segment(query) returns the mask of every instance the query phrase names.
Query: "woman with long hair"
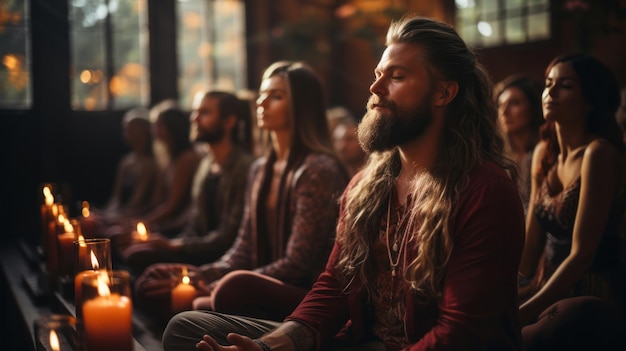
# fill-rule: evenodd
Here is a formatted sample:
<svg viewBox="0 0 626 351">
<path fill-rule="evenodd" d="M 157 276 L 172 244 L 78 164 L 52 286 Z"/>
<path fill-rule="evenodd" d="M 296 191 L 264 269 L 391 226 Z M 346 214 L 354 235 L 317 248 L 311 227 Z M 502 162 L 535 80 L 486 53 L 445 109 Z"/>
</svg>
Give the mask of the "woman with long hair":
<svg viewBox="0 0 626 351">
<path fill-rule="evenodd" d="M 620 100 L 617 80 L 605 65 L 591 55 L 573 54 L 554 58 L 547 68 L 542 100 L 545 122 L 541 129 L 541 138 L 533 154 L 531 196 L 527 219 L 525 246 L 519 271 L 519 291 L 522 302 L 519 311 L 528 350 L 541 348 L 541 342 L 554 339 L 560 335 L 554 328 L 560 323 L 558 316 L 569 319 L 565 323 L 571 327 L 580 322 L 592 328 L 595 314 L 602 311 L 601 305 L 610 306 L 612 310 L 621 313 L 624 295 L 624 275 L 620 260 L 620 240 L 625 204 L 624 169 L 624 143 L 615 116 Z M 590 331 L 583 333 L 573 332 L 573 336 L 557 342 L 563 347 L 588 345 L 604 350 L 597 342 L 609 342 L 610 336 L 592 340 Z M 609 331 L 606 317 L 596 324 L 594 330 Z M 588 309 L 587 313 L 577 315 L 578 322 L 566 311 Z M 555 310 L 561 311 L 554 317 L 550 317 Z"/>
<path fill-rule="evenodd" d="M 258 159 L 251 167 L 245 198 L 244 217 L 235 243 L 219 260 L 199 267 L 187 266 L 188 272 L 193 274 L 204 296 L 198 297 L 194 303 L 195 308 L 280 320 L 292 310 L 307 292 L 323 268 L 333 243 L 338 212 L 338 200 L 348 181 L 348 175 L 333 149 L 325 113 L 326 107 L 321 82 L 313 70 L 303 63 L 280 61 L 269 66 L 264 73 L 257 101 L 257 126 L 269 135 L 266 155 Z M 137 281 L 136 292 L 142 302 L 155 301 L 154 296 L 169 294 L 170 275 L 181 272 L 182 265 L 157 264 L 148 268 Z"/>
</svg>

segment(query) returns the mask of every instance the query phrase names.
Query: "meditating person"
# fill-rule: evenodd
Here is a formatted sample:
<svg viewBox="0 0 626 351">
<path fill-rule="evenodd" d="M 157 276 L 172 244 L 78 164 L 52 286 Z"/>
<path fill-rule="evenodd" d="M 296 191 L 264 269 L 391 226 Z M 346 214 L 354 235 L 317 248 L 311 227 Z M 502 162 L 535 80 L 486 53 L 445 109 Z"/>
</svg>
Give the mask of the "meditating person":
<svg viewBox="0 0 626 351">
<path fill-rule="evenodd" d="M 250 125 L 252 121 L 251 109 L 248 102 L 240 99 L 232 93 L 220 91 L 199 92 L 195 100 L 191 116 L 195 142 L 205 149 L 205 155 L 201 161 L 194 176 L 192 187 L 192 216 L 185 229 L 172 238 L 152 233 L 146 241 L 134 242 L 121 253 L 124 263 L 134 274 L 139 275 L 151 264 L 165 262 L 175 262 L 199 265 L 217 260 L 233 245 L 243 215 L 244 191 L 250 166 L 253 161 L 252 150 L 246 149 L 251 143 Z"/>
<path fill-rule="evenodd" d="M 497 126 L 497 115 L 489 76 L 471 51 L 450 25 L 423 17 L 407 17 L 392 23 L 387 34 L 387 46 L 375 70 L 366 113 L 357 129 L 360 143 L 371 156 L 365 168 L 353 177 L 342 198 L 336 241 L 325 270 L 297 308 L 280 322 L 209 311 L 188 311 L 177 314 L 169 322 L 162 339 L 165 351 L 200 349 L 213 351 L 404 350 L 522 350 L 518 318 L 516 280 L 524 233 L 523 210 L 512 174 L 515 166 L 503 153 L 503 142 Z"/>
<path fill-rule="evenodd" d="M 156 186 L 152 191 L 155 207 L 148 212 L 138 216 L 120 218 L 115 225 L 104 228 L 102 236 L 111 238 L 111 243 L 114 259 L 120 257 L 122 252 L 134 241 L 133 232 L 137 231 L 137 225 L 140 221 L 150 232 L 159 233 L 166 237 L 172 237 L 184 229 L 185 225 L 191 218 L 192 203 L 191 196 L 193 178 L 203 155 L 197 151 L 190 138 L 190 123 L 189 115 L 180 109 L 174 101 L 166 100 L 152 107 L 150 115 L 155 141 L 155 154 L 160 167 L 159 180 Z"/>
<path fill-rule="evenodd" d="M 534 148 L 539 139 L 539 127 L 544 122 L 541 104 L 541 85 L 526 76 L 516 74 L 508 77 L 498 83 L 495 88 L 496 102 L 498 109 L 498 120 L 504 136 L 505 144 L 505 152 L 507 156 L 514 160 L 518 167 L 519 182 L 518 186 L 525 211 L 527 211 L 530 193 L 531 173 L 531 161 Z"/>
<path fill-rule="evenodd" d="M 519 270 L 519 292 L 522 303 L 519 312 L 526 350 L 569 349 L 612 349 L 617 336 L 621 336 L 614 321 L 623 313 L 624 300 L 626 296 L 624 268 L 620 262 L 620 238 L 623 234 L 625 199 L 625 183 L 624 144 L 621 130 L 616 122 L 615 113 L 619 105 L 619 90 L 616 78 L 598 59 L 582 53 L 555 57 L 546 68 L 543 96 L 543 114 L 546 121 L 541 130 L 541 139 L 535 149 L 532 162 L 532 182 L 530 202 L 527 218 L 525 246 Z"/>
<path fill-rule="evenodd" d="M 367 160 L 367 155 L 359 143 L 357 135 L 357 127 L 358 123 L 356 119 L 350 114 L 348 110 L 342 107 L 334 107 L 327 111 L 329 122 L 335 126 L 331 130 L 331 134 L 335 149 L 351 177 L 355 175 L 365 164 Z"/>
<path fill-rule="evenodd" d="M 264 72 L 257 101 L 256 115 L 257 125 L 269 135 L 268 154 L 254 162 L 251 168 L 245 196 L 244 215 L 235 244 L 217 261 L 200 266 L 185 265 L 201 296 L 194 301 L 194 308 L 233 313 L 276 320 L 282 320 L 301 300 L 323 269 L 334 239 L 338 213 L 338 200 L 348 181 L 348 175 L 333 149 L 325 113 L 325 98 L 321 83 L 316 73 L 304 63 L 279 61 L 269 66 Z M 166 315 L 174 313 L 168 307 L 171 288 L 171 277 L 183 269 L 181 264 L 156 264 L 147 268 L 134 285 L 137 300 L 152 310 L 160 310 Z"/>
<path fill-rule="evenodd" d="M 157 185 L 159 174 L 159 167 L 153 151 L 153 139 L 151 131 L 151 124 L 149 118 L 149 109 L 139 107 L 131 109 L 125 113 L 122 122 L 122 131 L 125 144 L 130 148 L 129 152 L 122 157 L 118 164 L 111 194 L 105 207 L 101 208 L 95 207 L 90 208 L 94 217 L 93 221 L 98 227 L 96 232 L 83 234 L 89 237 L 93 237 L 99 234 L 99 230 L 117 222 L 124 218 L 130 218 L 142 215 L 154 208 L 155 204 L 153 192 Z"/>
</svg>

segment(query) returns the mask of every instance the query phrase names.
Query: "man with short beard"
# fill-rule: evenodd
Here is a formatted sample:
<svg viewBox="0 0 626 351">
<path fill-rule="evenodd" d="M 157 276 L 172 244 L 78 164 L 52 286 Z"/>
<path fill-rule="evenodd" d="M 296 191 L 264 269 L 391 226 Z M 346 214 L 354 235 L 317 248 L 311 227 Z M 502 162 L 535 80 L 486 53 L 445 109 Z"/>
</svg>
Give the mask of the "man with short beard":
<svg viewBox="0 0 626 351">
<path fill-rule="evenodd" d="M 201 350 L 279 351 L 290 350 L 522 350 L 517 308 L 517 270 L 524 242 L 524 218 L 521 200 L 516 189 L 514 164 L 503 156 L 503 142 L 497 130 L 497 111 L 491 97 L 491 81 L 474 54 L 449 25 L 422 17 L 407 17 L 392 24 L 387 34 L 387 46 L 375 70 L 367 112 L 358 128 L 359 143 L 371 156 L 368 165 L 353 177 L 342 198 L 336 241 L 325 270 L 300 304 L 281 324 L 210 312 L 184 312 L 171 318 L 163 338 L 167 351 L 196 347 Z"/>
<path fill-rule="evenodd" d="M 134 244 L 123 252 L 125 262 L 135 274 L 141 274 L 150 265 L 154 263 L 172 262 L 199 265 L 213 261 L 222 256 L 232 244 L 236 236 L 243 213 L 244 193 L 249 168 L 253 160 L 249 147 L 250 143 L 250 135 L 251 111 L 248 103 L 227 92 L 212 91 L 198 94 L 194 102 L 194 109 L 191 115 L 194 139 L 196 143 L 205 149 L 206 154 L 199 164 L 192 186 L 193 210 L 192 219 L 183 231 L 173 238 L 153 237 L 147 242 Z M 138 280 L 136 295 L 149 294 L 154 296 L 160 291 L 169 298 L 170 287 L 154 286 L 143 281 L 140 276 Z"/>
</svg>

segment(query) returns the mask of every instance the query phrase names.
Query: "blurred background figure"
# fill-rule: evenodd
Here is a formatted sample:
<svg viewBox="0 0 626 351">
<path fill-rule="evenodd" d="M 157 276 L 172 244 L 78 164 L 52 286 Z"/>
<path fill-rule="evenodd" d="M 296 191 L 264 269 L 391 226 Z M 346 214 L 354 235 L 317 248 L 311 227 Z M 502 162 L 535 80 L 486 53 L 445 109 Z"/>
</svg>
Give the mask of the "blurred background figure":
<svg viewBox="0 0 626 351">
<path fill-rule="evenodd" d="M 195 174 L 192 187 L 192 217 L 184 229 L 173 238 L 169 238 L 159 235 L 151 235 L 147 242 L 136 242 L 123 251 L 122 255 L 124 262 L 134 274 L 139 274 L 150 264 L 162 262 L 175 262 L 199 265 L 212 262 L 221 257 L 234 241 L 243 215 L 245 187 L 249 168 L 253 161 L 251 146 L 251 132 L 252 114 L 248 102 L 241 100 L 231 93 L 219 91 L 199 92 L 195 98 L 191 117 L 193 128 L 194 141 L 203 148 L 205 154 Z"/>
<path fill-rule="evenodd" d="M 188 113 L 183 112 L 173 100 L 166 100 L 152 107 L 150 115 L 154 140 L 155 156 L 160 168 L 158 182 L 152 190 L 155 206 L 148 212 L 138 216 L 120 218 L 115 224 L 103 229 L 102 235 L 111 238 L 114 258 L 119 256 L 132 242 L 133 233 L 137 228 L 137 223 L 142 222 L 150 233 L 157 233 L 163 236 L 170 238 L 182 231 L 191 219 L 192 213 L 192 203 L 191 196 L 193 179 L 203 155 L 192 143 L 190 133 L 191 123 Z"/>
<path fill-rule="evenodd" d="M 523 75 L 512 75 L 496 84 L 494 91 L 498 112 L 498 119 L 505 141 L 505 153 L 516 163 L 519 173 L 518 187 L 525 211 L 527 211 L 530 192 L 532 154 L 538 139 L 539 128 L 543 121 L 543 116 L 541 104 L 541 84 Z"/>
<path fill-rule="evenodd" d="M 161 174 L 159 186 L 156 190 L 157 198 L 162 200 L 156 208 L 141 218 L 145 225 L 152 231 L 159 232 L 163 235 L 170 237 L 182 230 L 191 217 L 191 191 L 192 181 L 200 161 L 203 155 L 198 152 L 190 138 L 191 123 L 188 114 L 181 110 L 174 101 L 166 100 L 153 108 L 150 114 L 154 136 L 157 146 L 157 159 L 161 166 Z"/>
<path fill-rule="evenodd" d="M 263 75 L 256 104 L 256 125 L 269 135 L 267 152 L 251 165 L 246 188 L 243 217 L 235 242 L 224 255 L 214 262 L 198 266 L 179 264 L 156 264 L 148 267 L 135 283 L 135 293 L 142 307 L 169 317 L 173 311 L 167 309 L 172 287 L 170 278 L 186 267 L 190 276 L 194 276 L 200 296 L 194 300 L 194 308 L 281 320 L 300 302 L 324 267 L 333 243 L 339 210 L 338 200 L 348 182 L 349 178 L 332 145 L 328 126 L 322 85 L 315 71 L 302 62 L 279 61 L 269 66 Z"/>
<path fill-rule="evenodd" d="M 360 145 L 356 134 L 358 122 L 350 112 L 345 107 L 337 106 L 327 110 L 327 116 L 335 150 L 346 168 L 350 176 L 352 176 L 361 169 L 367 159 L 367 155 Z"/>
<path fill-rule="evenodd" d="M 106 207 L 101 209 L 97 208 L 92 209 L 95 221 L 99 227 L 106 227 L 124 218 L 129 218 L 144 215 L 156 205 L 152 194 L 156 188 L 159 175 L 159 168 L 153 150 L 153 140 L 148 109 L 140 107 L 129 110 L 124 116 L 122 123 L 123 138 L 130 151 L 122 157 L 118 164 L 112 192 Z M 97 233 L 86 233 L 92 235 Z"/>
</svg>

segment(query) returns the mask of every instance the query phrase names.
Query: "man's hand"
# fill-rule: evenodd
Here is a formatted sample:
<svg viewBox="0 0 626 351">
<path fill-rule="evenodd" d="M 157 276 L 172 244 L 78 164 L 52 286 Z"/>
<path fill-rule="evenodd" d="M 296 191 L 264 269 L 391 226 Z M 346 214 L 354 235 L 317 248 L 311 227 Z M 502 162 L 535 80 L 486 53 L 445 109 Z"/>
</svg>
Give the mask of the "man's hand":
<svg viewBox="0 0 626 351">
<path fill-rule="evenodd" d="M 233 345 L 227 346 L 222 346 L 217 343 L 213 338 L 207 335 L 204 335 L 203 338 L 196 346 L 197 349 L 203 351 L 263 351 L 261 347 L 249 338 L 239 334 L 231 333 L 227 335 L 227 340 Z"/>
</svg>

